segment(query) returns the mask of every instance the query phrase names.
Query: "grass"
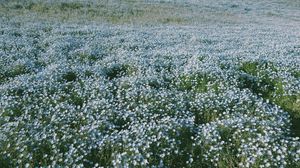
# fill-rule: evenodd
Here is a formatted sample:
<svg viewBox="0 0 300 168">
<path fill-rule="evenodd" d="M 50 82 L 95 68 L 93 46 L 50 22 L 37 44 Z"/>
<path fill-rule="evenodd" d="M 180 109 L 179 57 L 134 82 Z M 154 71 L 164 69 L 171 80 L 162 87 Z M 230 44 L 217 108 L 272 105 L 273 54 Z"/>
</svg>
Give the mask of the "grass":
<svg viewBox="0 0 300 168">
<path fill-rule="evenodd" d="M 300 95 L 285 95 L 283 87 L 284 83 L 279 79 L 271 79 L 264 70 L 269 67 L 273 71 L 277 71 L 275 66 L 273 64 L 269 63 L 250 62 L 246 62 L 241 65 L 240 70 L 246 74 L 240 74 L 239 79 L 239 88 L 248 88 L 254 93 L 260 96 L 265 99 L 267 99 L 272 103 L 276 104 L 289 113 L 291 117 L 292 123 L 291 130 L 292 128 L 292 134 L 299 137 L 300 135 Z M 295 73 L 294 76 L 297 77 L 298 73 Z"/>
<path fill-rule="evenodd" d="M 63 2 L 60 4 L 60 8 L 63 12 L 63 10 L 73 10 L 80 9 L 86 6 L 83 5 L 85 4 L 80 3 L 76 2 L 78 3 L 74 2 Z"/>
<path fill-rule="evenodd" d="M 171 23 L 180 24 L 185 22 L 185 19 L 184 18 L 176 17 L 167 17 L 169 18 L 164 18 L 160 21 L 163 23 L 168 24 L 166 23 Z"/>
<path fill-rule="evenodd" d="M 277 72 L 276 68 L 273 64 L 264 62 L 260 63 L 261 62 L 246 62 L 241 65 L 242 66 L 238 69 L 244 73 L 241 73 L 238 79 L 240 88 L 247 88 L 249 89 L 254 93 L 264 98 L 265 99 L 272 99 L 274 98 L 274 94 L 280 95 L 284 93 L 283 86 L 283 82 L 279 79 L 274 79 L 270 78 L 266 69 L 272 69 L 270 70 Z"/>
<path fill-rule="evenodd" d="M 218 91 L 218 85 L 219 84 L 215 83 L 211 86 L 208 85 L 211 85 L 209 84 L 215 82 L 215 79 L 205 74 L 201 74 L 197 73 L 199 74 L 185 75 L 183 75 L 179 76 L 178 80 L 179 82 L 176 87 L 177 87 L 178 90 L 185 91 L 189 91 L 201 93 L 206 92 L 210 89 L 210 86 L 214 91 Z"/>
<path fill-rule="evenodd" d="M 17 64 L 19 65 L 15 65 L 6 75 L 8 78 L 12 78 L 20 75 L 25 74 L 30 72 L 26 65 L 22 64 Z"/>
<path fill-rule="evenodd" d="M 218 111 L 213 108 L 209 108 L 204 110 L 198 111 L 193 111 L 193 112 L 195 116 L 194 122 L 196 125 L 201 124 L 205 124 L 216 120 L 219 116 L 219 115 Z"/>
<path fill-rule="evenodd" d="M 3 13 L 7 16 L 20 17 L 24 18 L 25 15 L 30 15 L 42 20 L 75 21 L 82 20 L 87 21 L 106 22 L 114 24 L 131 24 L 135 23 L 148 25 L 157 24 L 181 25 L 192 24 L 196 22 L 200 23 L 216 21 L 229 22 L 237 22 L 238 17 L 234 14 L 230 14 L 227 12 L 212 13 L 212 11 L 199 11 L 196 6 L 191 11 L 191 8 L 179 3 L 165 2 L 156 2 L 150 3 L 138 1 L 113 1 L 109 2 L 105 1 L 91 2 L 59 2 L 51 3 L 47 2 L 25 1 L 18 0 L 14 2 L 4 4 L 0 6 L 1 11 L 11 11 L 8 13 Z M 175 16 L 174 11 L 180 11 Z M 196 16 L 192 18 L 187 18 L 191 15 Z"/>
<path fill-rule="evenodd" d="M 76 73 L 71 71 L 68 72 L 67 71 L 64 75 L 63 73 L 62 79 L 68 82 L 76 81 L 77 77 Z"/>
<path fill-rule="evenodd" d="M 300 71 L 293 71 L 292 74 L 295 78 L 300 78 Z"/>
<path fill-rule="evenodd" d="M 77 107 L 82 107 L 84 102 L 84 99 L 79 95 L 75 93 L 73 93 L 72 95 L 71 93 L 70 99 L 70 103 L 75 105 Z"/>
<path fill-rule="evenodd" d="M 1 66 L 0 79 L 0 84 L 5 82 L 11 78 L 14 78 L 20 75 L 21 75 L 25 74 L 30 73 L 30 69 L 24 64 L 18 64 L 13 66 L 12 66 L 5 70 L 3 66 L 3 69 Z"/>
<path fill-rule="evenodd" d="M 96 55 L 81 53 L 80 53 L 76 56 L 79 61 L 83 63 L 92 63 L 98 60 L 98 57 Z"/>
<path fill-rule="evenodd" d="M 101 150 L 96 149 L 92 149 L 90 153 L 85 157 L 88 161 L 90 161 L 94 163 L 98 163 L 100 165 L 98 166 L 108 167 L 112 166 L 111 163 L 112 159 L 113 161 L 112 154 L 116 149 L 113 148 L 111 144 L 106 144 L 104 148 L 101 148 Z M 91 167 L 94 165 L 87 162 L 85 162 L 84 165 L 86 167 Z"/>
<path fill-rule="evenodd" d="M 192 149 L 193 148 L 192 145 L 193 141 L 191 138 L 194 134 L 195 133 L 191 132 L 189 128 L 181 127 L 179 128 L 177 128 L 177 132 L 173 136 L 174 139 L 178 139 L 180 142 L 180 144 L 178 144 L 178 151 L 181 151 L 178 153 L 173 153 L 169 156 L 165 158 L 165 162 L 168 166 L 169 167 L 175 168 L 180 167 L 185 167 L 186 165 L 186 161 L 188 161 L 190 156 L 188 154 Z M 171 134 L 173 133 L 168 133 Z"/>
<path fill-rule="evenodd" d="M 119 78 L 125 76 L 132 75 L 138 70 L 135 67 L 127 64 L 116 64 L 110 67 L 105 68 L 104 70 L 106 75 L 108 79 L 113 80 L 111 79 Z"/>
<path fill-rule="evenodd" d="M 289 113 L 291 117 L 292 126 L 291 127 L 292 132 L 293 136 L 297 136 L 300 137 L 300 94 L 296 95 L 282 95 L 273 99 L 272 98 L 272 102 L 276 104 Z"/>
</svg>

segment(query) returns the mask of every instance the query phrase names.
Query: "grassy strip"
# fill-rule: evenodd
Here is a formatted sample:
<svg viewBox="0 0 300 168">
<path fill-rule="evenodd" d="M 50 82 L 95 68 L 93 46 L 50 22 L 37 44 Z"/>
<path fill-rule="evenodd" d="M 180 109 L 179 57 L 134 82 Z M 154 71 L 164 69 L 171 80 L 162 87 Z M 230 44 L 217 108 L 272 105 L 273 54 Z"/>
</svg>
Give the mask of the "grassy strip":
<svg viewBox="0 0 300 168">
<path fill-rule="evenodd" d="M 265 99 L 267 99 L 271 102 L 279 106 L 290 114 L 291 118 L 292 125 L 291 130 L 292 128 L 292 134 L 299 137 L 300 135 L 300 94 L 296 95 L 285 95 L 283 88 L 284 82 L 280 79 L 271 79 L 265 71 L 266 68 L 270 68 L 272 71 L 276 71 L 276 67 L 272 64 L 268 63 L 250 62 L 244 62 L 240 68 L 240 70 L 245 73 L 240 75 L 239 80 L 240 81 L 239 86 L 241 88 L 248 88 L 254 93 L 260 96 Z"/>
</svg>

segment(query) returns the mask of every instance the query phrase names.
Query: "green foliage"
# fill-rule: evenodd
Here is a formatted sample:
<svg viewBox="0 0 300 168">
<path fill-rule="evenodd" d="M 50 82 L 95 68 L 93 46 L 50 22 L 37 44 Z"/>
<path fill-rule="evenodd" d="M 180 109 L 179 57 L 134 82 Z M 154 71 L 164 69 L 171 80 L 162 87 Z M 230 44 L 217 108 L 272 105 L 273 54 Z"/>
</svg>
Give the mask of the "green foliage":
<svg viewBox="0 0 300 168">
<path fill-rule="evenodd" d="M 23 113 L 22 109 L 19 107 L 12 107 L 8 109 L 5 109 L 2 115 L 4 117 L 9 117 L 9 121 L 13 121 L 18 117 L 20 117 Z"/>
<path fill-rule="evenodd" d="M 12 78 L 17 76 L 20 75 L 25 74 L 30 72 L 28 68 L 27 69 L 26 65 L 22 64 L 17 64 L 19 65 L 16 65 L 6 73 L 6 77 Z"/>
<path fill-rule="evenodd" d="M 186 91 L 191 91 L 201 93 L 206 92 L 210 89 L 208 85 L 212 82 L 215 81 L 213 78 L 205 74 L 194 74 L 192 75 L 183 75 L 179 76 L 178 81 L 179 79 L 179 83 L 176 87 L 179 89 L 177 90 Z M 217 83 L 216 83 L 212 85 L 212 87 L 214 91 L 218 91 L 218 87 Z"/>
<path fill-rule="evenodd" d="M 188 128 L 182 127 L 177 128 L 177 129 L 175 133 L 169 133 L 171 137 L 178 140 L 180 142 L 178 145 L 178 149 L 179 153 L 173 153 L 169 156 L 164 158 L 164 163 L 166 163 L 167 167 L 177 168 L 178 167 L 186 167 L 187 165 L 187 161 L 189 160 L 190 156 L 191 155 L 187 155 L 192 151 L 193 147 L 192 145 L 193 143 L 193 139 L 190 138 L 195 134 Z"/>
<path fill-rule="evenodd" d="M 73 93 L 72 95 L 71 93 L 70 99 L 70 103 L 73 104 L 78 107 L 82 107 L 84 102 L 84 99 L 79 95 L 75 93 Z"/>
<path fill-rule="evenodd" d="M 11 35 L 17 37 L 21 37 L 23 35 L 19 32 L 14 32 L 12 33 L 11 34 Z"/>
<path fill-rule="evenodd" d="M 271 99 L 277 94 L 283 94 L 283 83 L 281 79 L 274 79 L 270 78 L 266 70 L 268 68 L 275 72 L 277 71 L 276 67 L 271 63 L 265 62 L 244 62 L 241 67 L 238 69 L 244 72 L 240 74 L 238 79 L 240 88 L 247 88 L 249 89 L 254 93 L 264 98 L 265 99 Z"/>
<path fill-rule="evenodd" d="M 248 88 L 254 93 L 261 96 L 262 98 L 270 100 L 272 104 L 273 103 L 279 106 L 290 114 L 292 118 L 292 133 L 297 136 L 300 136 L 300 95 L 284 95 L 284 90 L 283 86 L 284 84 L 281 79 L 271 79 L 267 74 L 265 75 L 264 69 L 270 67 L 273 71 L 277 71 L 273 64 L 268 63 L 246 62 L 239 69 L 246 73 L 239 76 L 239 88 Z M 298 74 L 299 73 L 295 72 L 291 74 L 298 78 Z M 259 73 L 264 75 L 258 76 Z"/>
<path fill-rule="evenodd" d="M 47 66 L 47 63 L 41 60 L 38 60 L 34 61 L 35 68 L 36 67 L 39 69 L 43 68 Z"/>
<path fill-rule="evenodd" d="M 291 112 L 292 117 L 299 118 L 300 118 L 300 94 L 298 95 L 282 95 L 277 97 L 273 99 L 276 104 L 280 106 L 285 110 Z"/>
<path fill-rule="evenodd" d="M 91 71 L 87 70 L 84 72 L 84 74 L 86 77 L 90 77 L 94 75 L 95 74 Z"/>
<path fill-rule="evenodd" d="M 15 6 L 14 4 L 12 8 L 15 9 L 22 9 L 23 7 L 23 5 L 19 4 L 15 4 Z"/>
<path fill-rule="evenodd" d="M 5 69 L 2 65 L 0 68 L 0 84 L 6 81 L 10 78 L 13 78 L 18 76 L 24 74 L 30 73 L 30 69 L 24 64 L 17 64 L 17 65 L 10 67 L 7 69 Z"/>
<path fill-rule="evenodd" d="M 112 144 L 106 144 L 106 145 L 99 150 L 100 149 L 94 148 L 96 149 L 91 149 L 91 152 L 86 156 L 84 157 L 89 161 L 90 161 L 94 163 L 98 163 L 100 167 L 101 166 L 106 167 L 111 167 L 111 161 L 113 160 L 112 155 L 113 152 L 118 150 L 113 148 Z M 89 162 L 85 162 L 84 165 L 86 167 L 93 167 L 94 164 L 90 164 Z"/>
<path fill-rule="evenodd" d="M 84 5 L 80 3 L 72 2 L 62 2 L 60 5 L 60 9 L 63 10 L 74 10 L 79 9 L 84 7 Z"/>
<path fill-rule="evenodd" d="M 273 102 L 289 113 L 292 119 L 291 121 L 292 123 L 292 127 L 291 127 L 293 135 L 300 137 L 300 94 L 296 95 L 282 95 L 272 99 Z"/>
<path fill-rule="evenodd" d="M 98 60 L 96 59 L 98 59 L 96 55 L 81 53 L 77 55 L 78 58 L 80 62 L 89 62 L 93 63 L 94 62 Z"/>
<path fill-rule="evenodd" d="M 13 167 L 9 160 L 9 159 L 2 155 L 0 155 L 0 164 L 2 167 L 9 168 Z"/>
<path fill-rule="evenodd" d="M 257 61 L 251 62 L 245 62 L 240 66 L 239 70 L 251 75 L 255 76 L 262 75 L 266 75 L 266 69 L 269 69 L 275 72 L 277 72 L 277 68 L 276 67 L 273 63 L 262 60 L 261 62 Z"/>
<path fill-rule="evenodd" d="M 43 139 L 42 143 L 36 146 L 32 146 L 30 150 L 33 150 L 33 156 L 31 157 L 35 158 L 35 160 L 32 164 L 35 166 L 33 167 L 38 167 L 47 165 L 51 163 L 51 161 L 49 157 L 44 157 L 46 154 L 49 156 L 52 154 L 51 151 L 51 145 L 48 141 L 44 140 Z"/>
<path fill-rule="evenodd" d="M 176 17 L 167 17 L 169 18 L 165 18 L 160 21 L 165 24 L 168 23 L 174 23 L 179 24 L 184 22 L 186 21 L 182 18 Z"/>
<path fill-rule="evenodd" d="M 293 71 L 292 74 L 295 78 L 300 78 L 300 71 Z"/>
<path fill-rule="evenodd" d="M 240 70 L 244 71 L 244 72 L 249 74 L 252 75 L 257 75 L 259 69 L 258 68 L 259 63 L 257 62 L 245 62 L 245 64 L 244 62 L 240 68 Z"/>
<path fill-rule="evenodd" d="M 50 11 L 50 8 L 42 3 L 32 2 L 29 3 L 24 5 L 25 9 L 32 11 L 38 12 L 45 13 Z"/>
<path fill-rule="evenodd" d="M 210 109 L 206 109 L 202 111 L 194 111 L 192 110 L 195 116 L 194 123 L 198 125 L 199 124 L 203 124 L 208 123 L 217 119 L 219 115 L 217 110 L 215 110 L 212 108 Z"/>
<path fill-rule="evenodd" d="M 6 78 L 4 74 L 2 73 L 0 73 L 0 84 L 4 83 L 6 80 Z"/>
<path fill-rule="evenodd" d="M 106 75 L 108 79 L 112 80 L 113 79 L 122 77 L 123 76 L 132 75 L 138 70 L 135 67 L 127 64 L 116 64 L 108 68 L 105 68 L 104 70 Z"/>
<path fill-rule="evenodd" d="M 247 88 L 251 90 L 254 93 L 261 96 L 262 97 L 268 99 L 272 98 L 274 92 L 276 92 L 276 85 L 278 85 L 280 86 L 279 82 L 277 82 L 274 80 L 267 77 L 263 78 L 257 78 L 257 77 L 246 74 L 241 74 L 238 79 L 240 88 Z"/>
<path fill-rule="evenodd" d="M 76 81 L 77 77 L 76 73 L 71 71 L 68 71 L 70 72 L 65 72 L 67 73 L 63 74 L 62 78 L 64 78 L 62 79 L 68 82 L 75 81 Z"/>
</svg>

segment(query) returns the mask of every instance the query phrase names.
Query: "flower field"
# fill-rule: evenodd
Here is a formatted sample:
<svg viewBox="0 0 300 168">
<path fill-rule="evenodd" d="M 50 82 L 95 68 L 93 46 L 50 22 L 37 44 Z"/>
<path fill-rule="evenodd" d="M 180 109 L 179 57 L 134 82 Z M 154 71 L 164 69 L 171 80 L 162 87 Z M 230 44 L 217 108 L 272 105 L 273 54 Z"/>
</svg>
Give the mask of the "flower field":
<svg viewBox="0 0 300 168">
<path fill-rule="evenodd" d="M 247 167 L 259 168 L 270 167 L 281 167 L 296 168 L 300 166 L 300 3 L 289 0 L 255 1 L 244 2 L 239 0 L 234 3 L 228 0 L 216 1 L 201 0 L 155 1 L 140 0 L 70 1 L 13 0 L 9 1 L 0 1 L 0 167 L 136 167 L 182 167 L 203 168 L 216 167 L 220 168 Z"/>
</svg>

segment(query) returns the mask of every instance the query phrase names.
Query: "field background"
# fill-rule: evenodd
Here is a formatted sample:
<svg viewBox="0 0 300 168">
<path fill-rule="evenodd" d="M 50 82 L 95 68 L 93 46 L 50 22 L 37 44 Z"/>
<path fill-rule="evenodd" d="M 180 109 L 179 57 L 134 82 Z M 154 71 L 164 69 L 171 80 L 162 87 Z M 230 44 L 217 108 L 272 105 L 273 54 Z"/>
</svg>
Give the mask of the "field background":
<svg viewBox="0 0 300 168">
<path fill-rule="evenodd" d="M 71 0 L 0 0 L 0 167 L 180 167 L 258 167 L 300 167 L 300 1 L 292 0 L 214 0 L 100 0 L 87 1 Z"/>
<path fill-rule="evenodd" d="M 38 19 L 50 21 L 93 22 L 101 23 L 105 22 L 117 24 L 138 24 L 149 25 L 166 24 L 195 25 L 213 23 L 231 24 L 246 23 L 286 25 L 292 25 L 296 26 L 299 21 L 299 10 L 300 2 L 291 0 L 284 0 L 260 1 L 256 0 L 248 1 L 231 1 L 227 0 L 217 1 L 212 1 L 202 0 L 196 1 L 190 0 L 186 1 L 176 0 L 172 1 L 162 0 L 145 1 L 137 0 L 127 0 L 121 1 L 113 0 L 93 1 L 91 0 L 87 1 L 71 0 L 67 1 L 49 0 L 30 0 L 26 1 L 10 0 L 2 0 L 1 5 L 1 10 L 2 16 L 11 18 L 31 20 L 32 19 Z"/>
</svg>

